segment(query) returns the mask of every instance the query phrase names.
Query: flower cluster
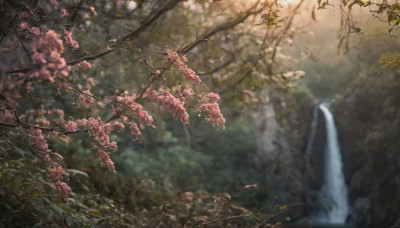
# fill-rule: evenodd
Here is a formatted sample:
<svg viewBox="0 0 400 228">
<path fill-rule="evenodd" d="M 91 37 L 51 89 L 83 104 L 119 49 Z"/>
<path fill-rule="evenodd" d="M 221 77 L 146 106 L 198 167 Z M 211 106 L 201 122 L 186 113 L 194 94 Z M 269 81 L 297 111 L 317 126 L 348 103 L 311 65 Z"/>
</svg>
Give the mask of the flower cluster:
<svg viewBox="0 0 400 228">
<path fill-rule="evenodd" d="M 98 151 L 98 155 L 99 153 L 100 158 L 104 164 L 104 166 L 105 164 L 110 171 L 115 171 L 115 167 L 114 164 L 111 159 L 110 160 L 108 153 L 103 150 L 99 149 Z"/>
<path fill-rule="evenodd" d="M 50 152 L 48 145 L 42 134 L 42 131 L 39 129 L 30 128 L 29 132 L 31 139 L 31 144 L 38 154 L 45 162 L 49 164 L 51 163 Z"/>
<path fill-rule="evenodd" d="M 65 133 L 69 133 L 78 131 L 78 127 L 83 127 L 88 130 L 93 139 L 98 142 L 98 145 L 92 144 L 94 148 L 96 148 L 101 160 L 111 171 L 115 171 L 114 164 L 109 157 L 106 151 L 98 148 L 100 147 L 106 149 L 117 150 L 117 146 L 116 141 L 110 142 L 109 135 L 114 128 L 118 128 L 120 130 L 124 130 L 125 126 L 120 122 L 117 121 L 113 123 L 105 123 L 99 119 L 89 118 L 90 119 L 83 118 L 85 119 L 81 119 L 74 121 L 68 121 L 64 126 Z"/>
<path fill-rule="evenodd" d="M 61 109 L 55 109 L 57 108 L 46 110 L 43 105 L 40 108 L 36 109 L 29 109 L 25 111 L 25 114 L 19 116 L 20 119 L 23 120 L 32 125 L 39 125 L 43 127 L 49 127 L 50 125 L 50 121 L 48 120 L 51 120 L 53 124 L 62 124 L 64 121 L 64 111 Z"/>
<path fill-rule="evenodd" d="M 87 69 L 91 68 L 91 64 L 89 63 L 85 60 L 84 60 L 80 62 L 76 65 L 82 68 L 83 69 Z"/>
<path fill-rule="evenodd" d="M 64 30 L 64 38 L 67 44 L 71 45 L 74 49 L 78 49 L 79 47 L 79 46 L 78 42 L 73 39 L 72 36 L 71 32 L 70 32 L 66 30 Z"/>
<path fill-rule="evenodd" d="M 71 189 L 65 182 L 57 181 L 56 180 L 55 184 L 58 191 L 58 193 L 61 199 L 63 199 L 66 203 L 69 199 L 68 196 L 69 196 L 71 192 Z"/>
<path fill-rule="evenodd" d="M 200 84 L 201 82 L 201 80 L 199 76 L 197 76 L 195 72 L 189 68 L 185 62 L 187 61 L 186 57 L 181 57 L 175 52 L 168 51 L 167 54 L 166 60 L 171 62 L 177 67 L 181 74 L 186 80 L 196 82 L 194 83 Z"/>
<path fill-rule="evenodd" d="M 177 93 L 178 91 L 178 98 L 176 98 L 166 90 L 164 90 L 159 94 L 152 92 L 154 94 L 149 93 L 151 97 L 156 97 L 156 99 L 161 100 L 163 104 L 162 107 L 168 109 L 175 118 L 181 119 L 184 123 L 188 124 L 189 122 L 188 115 L 184 107 L 183 103 L 186 98 L 191 96 L 195 93 L 191 90 L 186 89 L 182 91 L 178 86 Z M 203 93 L 199 102 L 204 103 L 200 106 L 200 110 L 208 114 L 206 121 L 210 122 L 213 126 L 218 125 L 222 125 L 224 128 L 225 120 L 223 116 L 220 111 L 218 103 L 216 103 L 220 98 L 218 94 L 214 93 Z M 168 51 L 167 54 L 166 60 L 172 63 L 177 67 L 181 74 L 186 80 L 195 82 L 200 85 L 201 81 L 200 78 L 196 75 L 194 71 L 189 68 L 186 63 L 188 59 L 184 56 L 179 56 L 177 52 Z"/>
<path fill-rule="evenodd" d="M 217 103 L 206 103 L 208 104 L 203 104 L 200 106 L 201 110 L 207 113 L 208 113 L 208 117 L 205 118 L 206 121 L 210 122 L 213 126 L 218 125 L 222 125 L 223 129 L 225 126 L 225 119 L 221 113 L 219 106 Z"/>
<path fill-rule="evenodd" d="M 132 135 L 135 135 L 137 140 L 141 140 L 141 132 L 138 126 L 134 121 L 130 120 L 127 116 L 123 115 L 122 114 L 121 118 L 128 126 L 130 130 Z"/>
<path fill-rule="evenodd" d="M 201 105 L 200 107 L 201 111 L 205 112 L 209 115 L 204 119 L 209 122 L 214 126 L 217 125 L 222 125 L 223 129 L 225 126 L 225 119 L 222 114 L 219 107 L 218 103 L 215 103 L 220 99 L 219 95 L 211 92 L 212 93 L 204 93 L 203 92 L 201 101 L 204 102 L 213 102 L 211 103 L 206 103 Z"/>
<path fill-rule="evenodd" d="M 13 123 L 15 120 L 15 118 L 13 114 L 12 114 L 7 110 L 5 110 L 3 115 L 2 116 L 2 122 L 5 123 Z"/>
<path fill-rule="evenodd" d="M 189 124 L 189 116 L 184 105 L 183 101 L 177 98 L 168 91 L 170 90 L 163 88 L 161 88 L 158 92 L 154 91 L 150 92 L 149 95 L 150 97 L 151 95 L 154 100 L 161 102 L 161 108 L 160 106 L 161 111 L 166 110 L 164 109 L 168 110 L 175 119 L 180 119 L 183 123 L 188 124 Z M 189 91 L 186 92 L 189 93 Z"/>
<path fill-rule="evenodd" d="M 144 110 L 143 106 L 137 103 L 136 100 L 137 97 L 135 93 L 130 96 L 127 95 L 123 96 L 118 96 L 116 97 L 117 103 L 114 107 L 114 113 L 132 117 L 139 120 L 142 127 L 146 126 L 155 127 L 153 124 L 153 120 L 152 116 L 149 115 L 148 112 Z"/>
<path fill-rule="evenodd" d="M 116 96 L 116 102 L 113 106 L 113 112 L 115 116 L 118 116 L 126 123 L 130 130 L 132 135 L 135 135 L 138 140 L 140 140 L 141 134 L 140 128 L 145 128 L 146 126 L 154 128 L 153 119 L 151 115 L 146 111 L 144 110 L 143 106 L 136 102 L 137 97 L 136 94 L 128 95 L 122 95 Z M 119 127 L 123 129 L 124 125 L 120 123 Z M 138 125 L 139 122 L 139 126 Z"/>
<path fill-rule="evenodd" d="M 61 181 L 62 176 L 67 176 L 67 174 L 63 168 L 56 161 L 52 159 L 51 154 L 52 156 L 52 151 L 48 148 L 48 144 L 43 135 L 41 130 L 34 128 L 29 129 L 30 140 L 31 146 L 37 154 L 43 161 L 45 165 L 48 172 L 49 176 L 55 184 L 59 194 L 60 198 L 66 202 L 69 200 L 68 197 L 71 192 L 70 187 L 66 183 Z M 58 157 L 62 158 L 61 155 L 53 153 Z"/>
<path fill-rule="evenodd" d="M 182 90 L 181 87 L 177 87 L 177 89 L 178 99 L 182 102 L 184 102 L 186 98 L 192 97 L 194 94 L 194 92 L 190 89 L 186 89 Z"/>
<path fill-rule="evenodd" d="M 77 130 L 77 125 L 76 123 L 72 121 L 68 121 L 68 123 L 64 126 L 65 132 L 76 132 Z"/>
<path fill-rule="evenodd" d="M 88 128 L 90 134 L 92 138 L 96 141 L 104 148 L 115 150 L 117 149 L 117 147 L 116 142 L 110 142 L 109 138 L 109 134 L 110 134 L 114 127 L 114 125 L 109 123 L 106 123 L 100 120 L 100 118 L 96 119 L 92 117 L 88 119 L 76 120 L 76 124 L 83 127 Z"/>
<path fill-rule="evenodd" d="M 209 93 L 203 93 L 202 96 L 202 101 L 205 102 L 217 102 L 220 98 L 218 94 L 211 92 Z"/>
<path fill-rule="evenodd" d="M 64 82 L 63 78 L 69 75 L 71 68 L 72 67 L 68 66 L 65 60 L 61 55 L 64 51 L 63 43 L 58 34 L 54 30 L 50 30 L 45 33 L 41 33 L 41 34 L 36 44 L 32 46 L 33 50 L 32 61 L 36 66 L 31 71 L 28 75 L 27 81 L 42 81 L 47 80 L 51 82 L 57 90 L 60 95 L 60 90 L 64 87 L 69 88 L 69 85 Z"/>
<path fill-rule="evenodd" d="M 71 64 L 78 62 L 71 60 L 68 65 L 63 53 L 67 47 L 75 50 L 79 48 L 79 43 L 74 40 L 70 31 L 56 28 L 63 28 L 63 25 L 56 22 L 51 22 L 46 25 L 58 25 L 48 27 L 44 24 L 51 20 L 65 21 L 69 11 L 60 8 L 57 0 L 38 0 L 36 7 L 37 11 L 21 12 L 14 18 L 19 24 L 19 28 L 15 28 L 15 36 L 10 36 L 10 51 L 0 51 L 2 57 L 0 61 L 0 93 L 2 97 L 0 101 L 0 120 L 8 126 L 18 126 L 28 131 L 30 146 L 37 156 L 43 161 L 49 176 L 54 183 L 62 200 L 67 201 L 71 191 L 70 187 L 63 181 L 68 175 L 61 164 L 62 156 L 51 151 L 42 131 L 57 136 L 66 137 L 72 133 L 88 132 L 92 140 L 91 144 L 102 162 L 109 170 L 114 171 L 115 167 L 109 155 L 111 151 L 117 150 L 117 142 L 110 142 L 110 134 L 115 129 L 122 130 L 129 127 L 130 133 L 140 140 L 141 136 L 141 130 L 147 127 L 154 127 L 153 117 L 144 109 L 142 101 L 146 101 L 142 96 L 124 94 L 117 95 L 110 106 L 112 106 L 113 116 L 105 122 L 98 116 L 75 120 L 65 120 L 63 110 L 55 109 L 45 109 L 44 100 L 36 99 L 32 107 L 38 107 L 36 100 L 42 104 L 39 109 L 28 109 L 23 115 L 16 117 L 18 102 L 23 96 L 22 89 L 26 89 L 28 93 L 34 96 L 34 89 L 40 83 L 53 85 L 59 95 L 62 88 L 71 89 L 75 94 L 78 104 L 88 108 L 96 101 L 100 102 L 100 98 L 94 96 L 89 90 L 95 84 L 92 78 L 86 80 L 86 86 L 74 85 L 74 79 L 68 77 L 71 71 Z M 208 113 L 206 120 L 213 125 L 224 125 L 225 121 L 216 102 L 220 99 L 218 94 L 212 93 L 195 94 L 194 87 L 181 89 L 180 85 L 174 89 L 169 89 L 164 85 L 155 90 L 149 88 L 143 95 L 154 102 L 158 102 L 161 111 L 167 110 L 176 119 L 180 119 L 184 124 L 189 124 L 189 115 L 185 107 L 189 99 L 201 104 L 200 109 L 196 110 Z M 187 58 L 169 50 L 164 60 L 177 68 L 183 78 L 192 83 L 184 83 L 188 85 L 201 84 L 201 78 L 187 66 Z M 84 60 L 75 65 L 84 70 L 93 67 L 88 61 Z M 94 7 L 86 7 L 93 15 L 97 14 Z M 49 106 L 53 105 L 52 101 L 46 101 Z M 85 80 L 87 75 L 82 75 L 81 79 Z M 157 71 L 157 76 L 162 76 L 161 72 Z M 122 122 L 112 122 L 119 118 Z"/>
<path fill-rule="evenodd" d="M 161 103 L 161 111 L 166 109 L 171 113 L 174 118 L 179 119 L 185 124 L 189 124 L 189 116 L 184 105 L 186 98 L 192 97 L 195 93 L 190 89 L 186 89 L 182 90 L 181 86 L 176 88 L 177 97 L 170 93 L 168 89 L 162 88 L 158 91 L 150 89 L 146 90 L 145 96 L 150 99 Z M 217 102 L 220 98 L 218 94 L 210 92 L 212 93 L 203 93 L 198 96 L 198 102 L 202 103 L 200 106 L 200 111 L 207 113 L 206 121 L 210 122 L 213 126 L 220 125 L 225 128 L 225 119 L 222 114 L 220 110 L 219 105 Z"/>
<path fill-rule="evenodd" d="M 58 34 L 54 30 L 50 30 L 46 33 L 41 35 L 38 41 L 34 47 L 34 53 L 32 57 L 32 62 L 38 65 L 38 69 L 33 71 L 30 75 L 31 78 L 36 78 L 42 80 L 48 80 L 53 83 L 55 74 L 56 75 L 68 76 L 71 67 L 67 65 L 65 59 L 61 55 L 64 51 L 63 43 Z M 53 74 L 50 73 L 53 72 Z"/>
<path fill-rule="evenodd" d="M 95 102 L 93 94 L 88 90 L 85 90 L 80 93 L 78 97 L 81 103 L 87 106 L 88 105 L 89 105 Z"/>
</svg>

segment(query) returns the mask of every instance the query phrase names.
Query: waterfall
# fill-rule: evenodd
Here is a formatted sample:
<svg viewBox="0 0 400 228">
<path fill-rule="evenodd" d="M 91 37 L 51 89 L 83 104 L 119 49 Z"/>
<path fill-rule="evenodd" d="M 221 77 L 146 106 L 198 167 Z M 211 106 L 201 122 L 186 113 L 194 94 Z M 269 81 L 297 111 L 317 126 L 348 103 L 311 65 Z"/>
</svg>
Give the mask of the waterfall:
<svg viewBox="0 0 400 228">
<path fill-rule="evenodd" d="M 336 225 L 345 224 L 345 220 L 349 212 L 348 193 L 347 187 L 344 181 L 344 176 L 342 170 L 342 163 L 339 145 L 337 136 L 337 132 L 332 113 L 329 111 L 327 103 L 321 103 L 318 108 L 324 113 L 327 135 L 327 139 L 325 147 L 324 172 L 324 176 L 322 188 L 320 192 L 321 199 L 320 200 L 320 209 L 310 220 L 315 224 L 329 224 Z"/>
</svg>

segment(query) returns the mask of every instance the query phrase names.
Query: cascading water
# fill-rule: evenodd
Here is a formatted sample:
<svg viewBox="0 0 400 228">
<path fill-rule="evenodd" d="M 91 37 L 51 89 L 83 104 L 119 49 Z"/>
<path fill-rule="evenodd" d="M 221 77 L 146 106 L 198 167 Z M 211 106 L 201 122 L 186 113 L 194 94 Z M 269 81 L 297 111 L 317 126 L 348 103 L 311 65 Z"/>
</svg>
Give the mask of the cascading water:
<svg viewBox="0 0 400 228">
<path fill-rule="evenodd" d="M 339 144 L 338 142 L 337 133 L 332 113 L 329 111 L 327 103 L 321 103 L 318 108 L 324 113 L 327 135 L 327 139 L 325 147 L 324 176 L 322 188 L 320 194 L 321 198 L 319 203 L 320 207 L 319 211 L 313 216 L 310 219 L 313 224 L 341 225 L 345 225 L 345 220 L 349 212 L 348 193 L 347 187 L 344 181 L 344 176 L 342 170 L 342 163 Z"/>
</svg>

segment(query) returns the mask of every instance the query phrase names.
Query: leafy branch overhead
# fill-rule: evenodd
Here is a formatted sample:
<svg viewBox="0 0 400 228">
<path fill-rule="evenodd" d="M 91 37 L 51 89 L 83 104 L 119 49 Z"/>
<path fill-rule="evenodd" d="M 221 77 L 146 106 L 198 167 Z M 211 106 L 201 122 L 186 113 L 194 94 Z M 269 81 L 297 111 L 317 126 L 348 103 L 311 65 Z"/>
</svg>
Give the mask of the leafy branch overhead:
<svg viewBox="0 0 400 228">
<path fill-rule="evenodd" d="M 237 12 L 238 7 L 221 3 L 197 4 L 198 9 L 213 12 L 213 6 L 222 13 L 215 24 L 211 18 L 204 20 L 205 26 L 190 28 L 181 35 L 179 30 L 174 31 L 179 43 L 187 43 L 182 48 L 173 46 L 175 41 L 165 39 L 160 43 L 155 34 L 164 32 L 160 25 L 167 18 L 174 17 L 173 12 L 183 11 L 182 17 L 189 13 L 191 5 L 180 0 L 154 1 L 132 4 L 115 3 L 113 12 L 102 6 L 101 1 L 92 3 L 68 1 L 61 2 L 42 0 L 35 2 L 22 2 L 18 4 L 8 1 L 3 3 L 1 22 L 2 31 L 1 40 L 3 58 L 0 63 L 1 77 L 0 124 L 5 130 L 3 137 L 21 141 L 41 160 L 61 199 L 67 202 L 72 191 L 68 185 L 68 173 L 64 164 L 62 155 L 48 143 L 53 138 L 72 140 L 76 137 L 85 137 L 88 147 L 96 152 L 102 164 L 110 170 L 115 172 L 115 166 L 109 154 L 118 150 L 118 143 L 112 140 L 111 133 L 129 131 L 135 140 L 142 141 L 142 130 L 157 127 L 152 112 L 157 109 L 161 112 L 168 111 L 173 118 L 189 125 L 189 109 L 193 112 L 197 112 L 213 126 L 225 126 L 225 119 L 221 112 L 218 102 L 221 97 L 216 93 L 210 92 L 212 85 L 207 78 L 202 78 L 191 68 L 198 64 L 196 57 L 208 52 L 209 45 L 218 48 L 233 44 L 220 39 L 236 33 L 236 29 L 250 19 L 254 21 L 250 25 L 255 26 L 264 25 L 266 35 L 260 49 L 259 60 L 267 62 L 269 78 L 273 77 L 274 72 L 268 56 L 263 50 L 269 45 L 265 42 L 273 43 L 272 61 L 276 64 L 276 56 L 279 45 L 288 33 L 292 21 L 303 1 L 290 13 L 288 21 L 278 19 L 280 4 L 276 1 L 270 3 L 267 1 L 241 4 L 244 10 Z M 113 66 L 109 66 L 110 70 L 103 68 L 110 59 L 123 57 L 115 63 L 124 68 L 133 65 L 137 68 L 130 72 L 135 76 L 130 85 L 122 83 L 118 85 L 111 81 L 112 77 L 123 79 L 128 72 L 120 72 L 122 76 L 103 77 L 105 72 L 111 75 Z M 123 31 L 119 27 L 118 21 L 138 17 L 134 22 L 126 21 Z M 236 52 L 235 58 L 241 55 L 245 58 L 253 58 L 245 52 Z M 244 78 L 233 84 L 228 83 L 224 90 L 242 83 Z M 214 73 L 226 71 L 225 67 L 215 68 Z M 130 65 L 124 63 L 130 56 L 134 56 Z M 118 35 L 106 30 L 114 28 L 118 30 Z M 53 99 L 46 100 L 53 92 L 57 96 Z M 269 37 L 270 33 L 275 33 L 273 37 Z M 5 132 L 14 132 L 13 136 Z M 250 71 L 245 77 L 250 76 Z"/>
</svg>

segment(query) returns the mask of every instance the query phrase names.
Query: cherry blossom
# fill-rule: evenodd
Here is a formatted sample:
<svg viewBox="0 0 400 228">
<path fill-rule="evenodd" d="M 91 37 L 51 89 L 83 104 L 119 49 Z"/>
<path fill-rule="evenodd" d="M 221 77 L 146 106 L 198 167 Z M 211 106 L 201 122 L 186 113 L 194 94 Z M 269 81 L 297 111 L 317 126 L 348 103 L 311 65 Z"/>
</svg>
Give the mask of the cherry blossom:
<svg viewBox="0 0 400 228">
<path fill-rule="evenodd" d="M 89 63 L 85 60 L 82 61 L 76 65 L 80 67 L 83 69 L 87 69 L 91 68 L 91 64 Z"/>
<path fill-rule="evenodd" d="M 171 62 L 177 67 L 181 74 L 186 80 L 195 82 L 195 83 L 199 84 L 202 82 L 201 81 L 200 77 L 195 74 L 195 72 L 188 67 L 185 62 L 187 61 L 186 57 L 182 57 L 182 58 L 175 52 L 168 51 L 166 59 Z"/>
<path fill-rule="evenodd" d="M 203 104 L 200 106 L 201 110 L 207 113 L 208 115 L 209 116 L 204 119 L 209 122 L 214 126 L 217 125 L 221 125 L 224 129 L 225 125 L 225 119 L 221 113 L 219 106 L 217 103 L 206 103 L 208 104 Z"/>
</svg>

